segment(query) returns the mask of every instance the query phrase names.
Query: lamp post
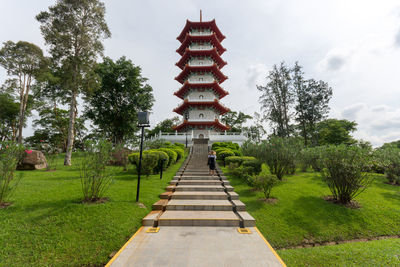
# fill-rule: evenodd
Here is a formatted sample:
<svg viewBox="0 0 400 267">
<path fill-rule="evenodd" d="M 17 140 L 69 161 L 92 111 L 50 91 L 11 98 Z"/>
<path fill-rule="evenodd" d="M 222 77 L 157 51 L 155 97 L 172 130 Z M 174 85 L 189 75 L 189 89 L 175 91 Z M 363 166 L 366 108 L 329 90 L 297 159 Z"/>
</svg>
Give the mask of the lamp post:
<svg viewBox="0 0 400 267">
<path fill-rule="evenodd" d="M 186 134 L 185 132 L 186 139 L 186 143 L 185 141 L 186 147 L 185 145 L 186 149 L 188 145 L 188 140 L 187 133 L 188 129 L 186 127 Z"/>
<path fill-rule="evenodd" d="M 140 201 L 139 200 L 140 183 L 141 171 L 142 156 L 143 148 L 144 128 L 150 126 L 149 123 L 149 112 L 138 112 L 138 127 L 142 128 L 141 129 L 141 133 L 140 152 L 139 159 L 138 176 L 137 191 L 136 198 L 136 202 Z"/>
</svg>

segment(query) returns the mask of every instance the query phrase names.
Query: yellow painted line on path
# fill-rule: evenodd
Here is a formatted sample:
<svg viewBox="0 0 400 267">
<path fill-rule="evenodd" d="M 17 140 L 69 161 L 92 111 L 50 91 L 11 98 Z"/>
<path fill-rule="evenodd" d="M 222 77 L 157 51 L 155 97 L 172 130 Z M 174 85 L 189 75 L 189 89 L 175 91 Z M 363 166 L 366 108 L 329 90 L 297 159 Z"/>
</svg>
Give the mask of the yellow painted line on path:
<svg viewBox="0 0 400 267">
<path fill-rule="evenodd" d="M 258 233 L 267 245 L 277 258 L 280 262 L 282 265 L 282 266 L 286 267 L 286 265 L 274 249 L 269 243 L 259 230 L 257 227 L 254 227 Z"/>
<path fill-rule="evenodd" d="M 141 226 L 136 232 L 124 245 L 114 256 L 105 266 L 105 267 L 109 267 L 122 252 L 126 247 L 134 238 L 144 227 L 145 226 Z"/>
</svg>

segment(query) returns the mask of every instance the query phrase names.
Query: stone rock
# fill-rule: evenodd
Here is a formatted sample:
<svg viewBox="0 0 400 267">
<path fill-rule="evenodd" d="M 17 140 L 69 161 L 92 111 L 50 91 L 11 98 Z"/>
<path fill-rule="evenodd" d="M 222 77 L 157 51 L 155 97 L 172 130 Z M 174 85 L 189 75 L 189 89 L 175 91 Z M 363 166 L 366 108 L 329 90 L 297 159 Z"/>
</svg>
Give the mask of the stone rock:
<svg viewBox="0 0 400 267">
<path fill-rule="evenodd" d="M 43 169 L 47 167 L 47 163 L 46 159 L 44 155 L 41 151 L 33 150 L 29 151 L 25 151 L 24 156 L 20 163 L 18 164 L 17 169 L 18 170 L 34 170 Z"/>
<path fill-rule="evenodd" d="M 111 165 L 120 166 L 124 166 L 128 164 L 128 155 L 132 153 L 132 150 L 125 148 L 123 148 L 119 150 L 112 153 L 112 158 L 110 162 Z"/>
</svg>

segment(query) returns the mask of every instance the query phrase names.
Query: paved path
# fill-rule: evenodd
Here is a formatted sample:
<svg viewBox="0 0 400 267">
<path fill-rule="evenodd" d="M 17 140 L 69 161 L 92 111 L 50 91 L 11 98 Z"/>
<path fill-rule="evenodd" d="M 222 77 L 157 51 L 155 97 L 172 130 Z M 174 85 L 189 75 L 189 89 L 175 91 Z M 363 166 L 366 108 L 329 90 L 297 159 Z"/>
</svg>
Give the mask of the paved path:
<svg viewBox="0 0 400 267">
<path fill-rule="evenodd" d="M 167 188 L 167 192 L 160 195 L 161 200 L 153 204 L 153 211 L 143 219 L 143 227 L 133 236 L 108 264 L 108 266 L 228 266 L 285 266 L 282 261 L 255 226 L 255 219 L 246 212 L 245 204 L 242 203 L 229 182 L 219 168 L 216 176 L 209 175 L 206 163 L 208 150 L 207 144 L 195 143 L 187 160 Z M 238 231 L 245 227 L 250 233 L 243 234 Z M 148 233 L 148 229 L 158 229 L 157 233 Z"/>
</svg>

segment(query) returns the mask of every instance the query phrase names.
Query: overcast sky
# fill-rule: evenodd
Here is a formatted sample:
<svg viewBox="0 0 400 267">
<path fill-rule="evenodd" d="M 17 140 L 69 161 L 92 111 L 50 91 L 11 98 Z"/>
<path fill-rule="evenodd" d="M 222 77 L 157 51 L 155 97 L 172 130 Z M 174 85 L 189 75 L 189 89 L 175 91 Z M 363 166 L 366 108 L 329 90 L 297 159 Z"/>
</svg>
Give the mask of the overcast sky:
<svg viewBox="0 0 400 267">
<path fill-rule="evenodd" d="M 221 71 L 230 78 L 221 85 L 231 93 L 221 101 L 234 111 L 242 111 L 248 114 L 259 112 L 257 85 L 265 85 L 268 72 L 274 64 L 284 61 L 291 66 L 296 60 L 304 67 L 305 77 L 326 81 L 333 89 L 330 117 L 352 120 L 358 122 L 358 130 L 354 136 L 371 142 L 375 145 L 400 139 L 400 1 L 389 1 L 361 0 L 303 1 L 261 0 L 257 1 L 207 0 L 154 1 L 106 0 L 106 19 L 112 34 L 112 38 L 105 41 L 105 55 L 115 59 L 124 55 L 141 67 L 143 76 L 148 78 L 156 99 L 151 117 L 152 124 L 176 115 L 171 110 L 181 102 L 173 94 L 181 85 L 173 79 L 181 70 L 174 65 L 180 58 L 175 51 L 180 45 L 176 38 L 183 28 L 187 19 L 194 21 L 199 21 L 199 10 L 203 9 L 203 20 L 215 19 L 219 28 L 226 37 L 222 44 L 227 50 L 222 56 L 229 63 Z M 35 16 L 56 2 L 45 0 L 0 0 L 0 42 L 22 40 L 32 42 L 46 50 Z M 5 71 L 0 69 L 0 84 L 6 79 Z M 25 131 L 24 136 L 32 135 L 33 131 L 29 126 Z"/>
</svg>

